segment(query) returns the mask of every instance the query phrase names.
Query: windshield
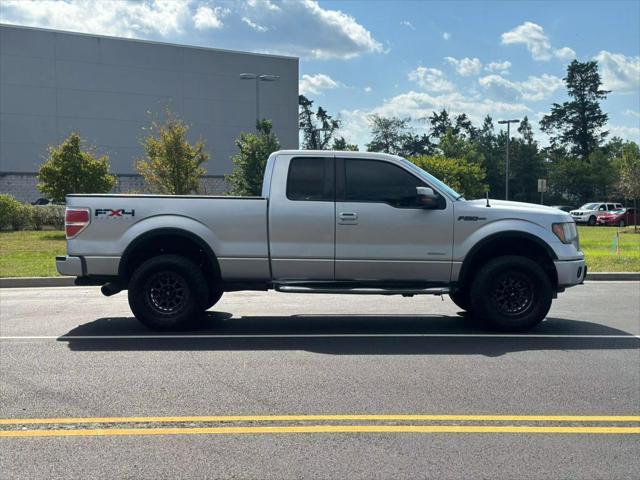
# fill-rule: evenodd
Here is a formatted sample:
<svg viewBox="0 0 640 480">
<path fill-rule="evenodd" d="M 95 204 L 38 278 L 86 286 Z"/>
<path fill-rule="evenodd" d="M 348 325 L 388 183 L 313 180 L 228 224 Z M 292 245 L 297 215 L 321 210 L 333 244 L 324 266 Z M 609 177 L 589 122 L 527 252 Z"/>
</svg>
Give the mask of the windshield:
<svg viewBox="0 0 640 480">
<path fill-rule="evenodd" d="M 597 203 L 587 203 L 589 204 L 585 204 L 579 208 L 582 210 L 594 210 L 600 205 Z"/>
<path fill-rule="evenodd" d="M 416 165 L 409 161 L 403 158 L 399 158 L 405 168 L 414 172 L 419 176 L 423 178 L 437 189 L 445 192 L 452 197 L 457 200 L 464 200 L 464 197 L 453 189 L 435 177 Z"/>
</svg>

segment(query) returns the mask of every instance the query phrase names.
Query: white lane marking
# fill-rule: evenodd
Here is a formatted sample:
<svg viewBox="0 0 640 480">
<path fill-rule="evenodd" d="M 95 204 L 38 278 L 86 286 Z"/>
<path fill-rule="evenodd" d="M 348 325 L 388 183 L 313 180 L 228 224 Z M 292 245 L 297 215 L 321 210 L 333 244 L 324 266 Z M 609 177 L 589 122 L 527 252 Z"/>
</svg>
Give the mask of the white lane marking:
<svg viewBox="0 0 640 480">
<path fill-rule="evenodd" d="M 631 334 L 623 335 L 592 335 L 586 334 L 582 335 L 560 334 L 432 334 L 411 333 L 387 334 L 369 334 L 364 333 L 360 334 L 250 334 L 246 335 L 232 334 L 200 334 L 166 335 L 153 334 L 145 335 L 73 335 L 51 336 L 0 336 L 0 340 L 109 340 L 132 339 L 250 339 L 305 338 L 395 338 L 399 337 L 420 338 L 527 338 L 555 338 L 598 339 L 640 339 L 640 335 Z"/>
</svg>

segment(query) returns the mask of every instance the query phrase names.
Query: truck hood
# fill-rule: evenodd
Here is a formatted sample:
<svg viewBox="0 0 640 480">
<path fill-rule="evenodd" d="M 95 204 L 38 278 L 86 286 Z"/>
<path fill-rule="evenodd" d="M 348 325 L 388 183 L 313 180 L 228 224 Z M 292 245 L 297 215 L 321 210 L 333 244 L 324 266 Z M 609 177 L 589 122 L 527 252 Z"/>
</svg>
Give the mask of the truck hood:
<svg viewBox="0 0 640 480">
<path fill-rule="evenodd" d="M 572 222 L 573 220 L 569 213 L 560 210 L 552 207 L 542 205 L 520 202 L 491 199 L 489 200 L 490 208 L 486 208 L 486 199 L 480 199 L 461 202 L 456 202 L 456 215 L 465 213 L 485 216 L 493 220 L 511 218 L 522 219 L 545 225 L 555 222 Z"/>
</svg>

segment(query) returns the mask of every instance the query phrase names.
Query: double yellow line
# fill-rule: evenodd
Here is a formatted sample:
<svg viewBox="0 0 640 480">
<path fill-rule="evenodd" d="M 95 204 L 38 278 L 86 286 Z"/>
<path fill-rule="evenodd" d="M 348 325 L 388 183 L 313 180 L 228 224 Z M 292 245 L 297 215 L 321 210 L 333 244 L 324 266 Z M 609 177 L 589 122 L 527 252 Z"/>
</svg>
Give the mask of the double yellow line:
<svg viewBox="0 0 640 480">
<path fill-rule="evenodd" d="M 463 433 L 576 434 L 640 434 L 640 416 L 585 416 L 563 415 L 386 415 L 364 414 L 360 415 L 288 415 L 133 417 L 48 418 L 0 419 L 0 437 L 113 436 L 146 435 L 259 434 L 336 433 Z M 240 426 L 194 426 L 202 423 L 240 423 Z M 251 424 L 256 422 L 263 423 L 286 422 L 294 424 L 257 426 Z M 123 424 L 146 424 L 143 427 L 118 428 Z M 351 422 L 339 424 L 307 424 L 310 422 Z M 72 425 L 76 428 L 57 428 L 56 425 Z M 434 424 L 434 422 L 447 422 L 448 424 Z M 474 422 L 483 424 L 460 424 Z M 503 424 L 509 421 L 516 424 Z M 357 424 L 353 422 L 370 422 Z"/>
</svg>

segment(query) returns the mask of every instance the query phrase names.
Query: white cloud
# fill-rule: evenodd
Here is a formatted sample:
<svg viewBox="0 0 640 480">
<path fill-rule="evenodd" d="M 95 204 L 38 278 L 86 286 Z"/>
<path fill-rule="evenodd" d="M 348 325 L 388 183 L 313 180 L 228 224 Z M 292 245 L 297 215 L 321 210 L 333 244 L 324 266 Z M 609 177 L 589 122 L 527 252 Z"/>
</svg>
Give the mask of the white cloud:
<svg viewBox="0 0 640 480">
<path fill-rule="evenodd" d="M 287 7 L 281 11 L 286 11 L 286 15 L 281 15 L 278 24 L 278 36 L 285 45 L 289 45 L 292 40 L 287 35 L 287 30 L 297 33 L 294 41 L 299 42 L 306 38 L 317 44 L 312 45 L 308 54 L 313 57 L 322 59 L 337 58 L 347 59 L 359 56 L 363 53 L 383 53 L 384 49 L 381 43 L 374 39 L 370 32 L 357 22 L 355 18 L 338 10 L 323 9 L 315 0 L 304 0 L 300 2 L 291 0 L 281 3 Z"/>
<path fill-rule="evenodd" d="M 577 55 L 575 51 L 572 49 L 568 47 L 563 47 L 559 49 L 558 49 L 553 52 L 555 57 L 561 60 L 565 60 L 566 61 L 575 59 Z"/>
<path fill-rule="evenodd" d="M 497 71 L 501 73 L 502 74 L 506 74 L 510 68 L 512 64 L 508 61 L 502 61 L 500 62 L 491 62 L 485 65 L 485 70 L 492 72 L 496 72 Z"/>
<path fill-rule="evenodd" d="M 300 94 L 314 94 L 316 95 L 321 94 L 321 90 L 333 89 L 339 86 L 338 82 L 334 81 L 331 77 L 325 74 L 319 73 L 320 74 L 312 75 L 304 74 L 299 84 L 299 90 Z"/>
<path fill-rule="evenodd" d="M 321 7 L 316 0 L 282 0 L 276 3 L 268 0 L 247 0 L 243 2 L 226 2 L 229 8 L 216 7 L 214 2 L 197 2 L 193 0 L 71 0 L 65 1 L 43 0 L 36 2 L 17 0 L 1 0 L 0 5 L 0 22 L 14 24 L 117 36 L 166 40 L 208 46 L 212 44 L 210 29 L 220 30 L 224 23 L 225 29 L 216 35 L 215 44 L 222 48 L 242 49 L 320 59 L 348 59 L 369 53 L 385 53 L 384 47 L 371 33 L 352 16 L 341 11 Z M 238 36 L 237 31 L 243 23 L 253 28 Z"/>
<path fill-rule="evenodd" d="M 451 38 L 451 34 L 448 32 L 444 32 L 442 35 L 443 39 L 445 40 L 449 40 Z"/>
<path fill-rule="evenodd" d="M 249 17 L 243 17 L 242 16 L 241 21 L 249 26 L 255 30 L 259 32 L 265 32 L 269 29 L 252 21 Z"/>
<path fill-rule="evenodd" d="M 449 92 L 454 90 L 455 88 L 453 84 L 447 80 L 444 74 L 440 69 L 430 68 L 420 66 L 408 74 L 408 79 L 416 83 L 425 90 L 435 92 Z"/>
<path fill-rule="evenodd" d="M 624 115 L 640 118 L 640 111 L 632 110 L 633 109 L 628 109 L 623 112 L 624 114 Z"/>
<path fill-rule="evenodd" d="M 482 68 L 482 64 L 478 58 L 470 58 L 466 57 L 462 59 L 458 59 L 451 57 L 445 57 L 445 60 L 456 69 L 456 71 L 459 75 L 466 76 L 476 75 L 479 74 Z"/>
<path fill-rule="evenodd" d="M 196 29 L 202 30 L 208 28 L 217 29 L 223 26 L 222 18 L 230 13 L 230 10 L 219 7 L 212 8 L 208 6 L 199 6 L 193 18 Z"/>
<path fill-rule="evenodd" d="M 640 144 L 640 127 L 634 127 L 618 125 L 612 125 L 610 124 L 605 127 L 609 132 L 609 138 L 615 136 L 620 137 L 626 140 L 636 141 L 635 142 Z"/>
<path fill-rule="evenodd" d="M 259 7 L 262 8 L 273 11 L 280 11 L 281 9 L 279 6 L 270 0 L 247 0 L 247 2 L 246 2 L 250 7 L 255 8 Z"/>
<path fill-rule="evenodd" d="M 133 37 L 152 35 L 164 36 L 182 34 L 189 24 L 195 25 L 194 15 L 198 12 L 192 12 L 188 2 L 173 2 L 165 0 L 150 0 L 146 2 L 119 1 L 79 0 L 71 2 L 62 2 L 51 0 L 36 2 L 16 0 L 3 0 L 0 10 L 0 22 L 7 23 L 116 36 Z M 204 22 L 205 12 L 199 18 Z"/>
<path fill-rule="evenodd" d="M 619 53 L 613 53 L 602 50 L 595 58 L 599 63 L 602 74 L 602 78 L 605 89 L 620 93 L 636 93 L 640 91 L 640 57 L 629 57 Z"/>
<path fill-rule="evenodd" d="M 563 86 L 563 80 L 550 74 L 544 74 L 539 77 L 533 76 L 529 76 L 527 80 L 522 82 L 511 81 L 499 75 L 492 74 L 481 78 L 477 81 L 483 88 L 498 98 L 507 101 L 522 100 L 533 101 L 537 101 L 545 99 L 552 95 L 555 91 Z"/>
<path fill-rule="evenodd" d="M 527 21 L 511 30 L 502 34 L 501 39 L 501 43 L 505 45 L 516 44 L 524 44 L 532 55 L 533 59 L 541 61 L 547 61 L 554 57 L 563 60 L 567 60 L 575 57 L 576 55 L 574 51 L 568 47 L 564 47 L 557 49 L 552 48 L 551 44 L 548 37 L 541 26 L 532 22 Z"/>
<path fill-rule="evenodd" d="M 415 26 L 409 21 L 408 20 L 404 20 L 400 22 L 400 25 L 404 26 L 411 29 L 412 30 L 416 30 Z"/>
<path fill-rule="evenodd" d="M 368 86 L 367 85 L 364 89 L 365 92 L 368 93 L 372 92 L 373 88 L 372 90 L 372 87 Z"/>
</svg>

